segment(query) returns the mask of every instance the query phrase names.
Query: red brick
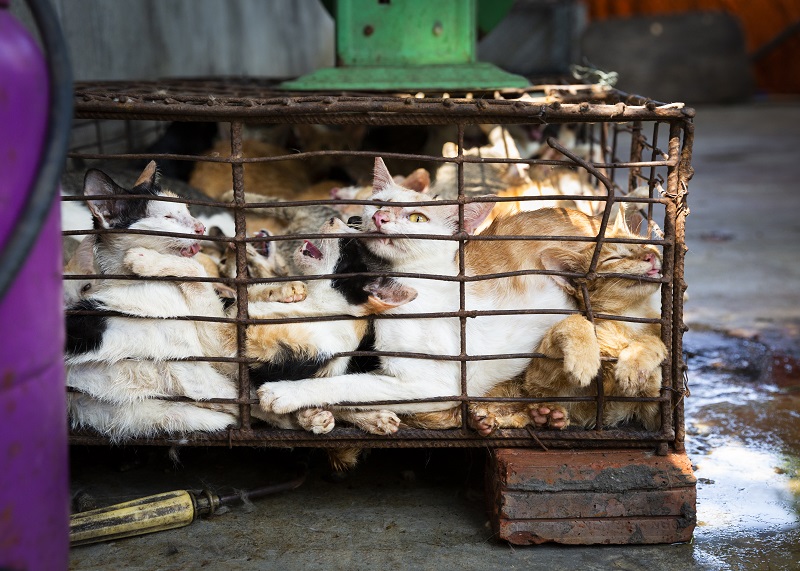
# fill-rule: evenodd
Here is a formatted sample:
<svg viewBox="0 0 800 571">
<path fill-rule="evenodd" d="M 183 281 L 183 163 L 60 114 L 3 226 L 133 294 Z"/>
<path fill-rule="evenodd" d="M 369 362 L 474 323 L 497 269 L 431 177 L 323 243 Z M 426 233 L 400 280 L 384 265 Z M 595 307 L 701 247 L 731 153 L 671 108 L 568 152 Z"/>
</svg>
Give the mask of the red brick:
<svg viewBox="0 0 800 571">
<path fill-rule="evenodd" d="M 497 449 L 493 455 L 501 485 L 505 488 L 526 491 L 626 491 L 632 489 L 662 489 L 696 485 L 696 480 L 691 469 L 691 464 L 685 454 L 669 454 L 661 457 L 650 451 L 639 450 L 565 451 L 543 451 L 524 449 Z"/>
<path fill-rule="evenodd" d="M 646 450 L 550 451 L 519 449 L 499 449 L 492 452 L 487 475 L 487 495 L 491 520 L 498 537 L 515 544 L 554 542 L 568 544 L 638 544 L 682 542 L 690 540 L 696 521 L 696 482 L 687 455 L 673 453 L 662 457 Z"/>
<path fill-rule="evenodd" d="M 499 522 L 495 530 L 501 538 L 515 545 L 531 545 L 551 542 L 570 545 L 615 544 L 654 544 L 686 542 L 691 540 L 695 524 L 687 525 L 680 518 L 669 517 L 665 518 L 612 518 L 569 520 L 504 520 Z"/>
<path fill-rule="evenodd" d="M 688 506 L 696 504 L 695 488 L 682 488 L 671 490 L 641 491 L 631 491 L 612 494 L 587 492 L 560 492 L 546 493 L 505 491 L 500 498 L 499 517 L 506 519 L 527 519 L 604 518 L 628 516 L 681 516 Z"/>
</svg>

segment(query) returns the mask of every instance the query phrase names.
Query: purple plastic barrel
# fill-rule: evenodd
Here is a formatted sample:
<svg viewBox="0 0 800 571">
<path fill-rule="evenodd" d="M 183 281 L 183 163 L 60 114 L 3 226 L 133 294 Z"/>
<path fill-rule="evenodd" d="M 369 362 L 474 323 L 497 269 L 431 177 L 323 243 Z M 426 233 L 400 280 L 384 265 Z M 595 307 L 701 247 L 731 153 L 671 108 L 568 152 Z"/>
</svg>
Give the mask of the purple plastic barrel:
<svg viewBox="0 0 800 571">
<path fill-rule="evenodd" d="M 63 355 L 64 331 L 61 286 L 61 244 L 59 206 L 56 199 L 45 223 L 24 264 L 0 303 L 0 569 L 61 570 L 68 567 L 69 493 L 67 431 Z M 0 247 L 4 246 L 22 209 L 37 172 L 46 136 L 49 104 L 47 68 L 42 53 L 27 31 L 9 13 L 6 0 L 0 0 Z"/>
</svg>

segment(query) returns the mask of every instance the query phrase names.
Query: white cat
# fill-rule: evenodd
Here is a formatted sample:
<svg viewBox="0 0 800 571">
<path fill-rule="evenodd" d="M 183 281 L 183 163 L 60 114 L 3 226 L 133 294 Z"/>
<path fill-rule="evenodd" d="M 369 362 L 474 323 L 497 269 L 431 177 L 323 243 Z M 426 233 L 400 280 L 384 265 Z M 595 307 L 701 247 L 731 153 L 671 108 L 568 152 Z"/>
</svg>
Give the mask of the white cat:
<svg viewBox="0 0 800 571">
<path fill-rule="evenodd" d="M 433 356 L 459 356 L 461 344 L 459 318 L 418 318 L 413 314 L 457 311 L 459 307 L 459 282 L 432 279 L 426 276 L 441 275 L 454 278 L 458 273 L 458 242 L 453 240 L 413 239 L 414 235 L 452 236 L 459 231 L 459 206 L 404 206 L 403 203 L 430 201 L 430 196 L 399 187 L 394 181 L 379 157 L 375 162 L 374 200 L 397 203 L 385 206 L 365 206 L 363 215 L 364 229 L 386 237 L 363 240 L 369 252 L 391 271 L 414 274 L 419 277 L 397 277 L 398 282 L 417 291 L 419 295 L 411 302 L 388 311 L 391 315 L 409 315 L 408 319 L 375 320 L 375 348 L 380 351 L 400 351 Z M 358 408 L 376 408 L 370 401 L 425 399 L 453 396 L 461 393 L 459 361 L 403 357 L 382 357 L 379 370 L 373 373 L 341 375 L 328 378 L 264 384 L 258 392 L 262 408 L 266 411 L 285 413 L 305 407 L 346 402 L 365 403 Z M 545 310 L 540 314 L 513 314 L 469 318 L 466 327 L 466 354 L 473 356 L 531 353 L 549 328 L 564 316 L 545 311 L 574 309 L 574 303 L 552 279 L 543 275 L 516 276 L 466 282 L 466 310 Z M 465 268 L 467 276 L 542 268 L 534 242 L 506 241 L 491 242 L 473 240 L 466 244 Z M 495 385 L 524 371 L 530 359 L 521 357 L 470 361 L 466 366 L 468 395 L 483 396 Z M 490 201 L 464 204 L 463 221 L 465 233 L 473 233 L 494 206 Z M 439 410 L 452 407 L 451 401 L 396 404 L 386 407 L 400 413 Z M 512 218 L 497 219 L 487 231 L 488 235 L 525 235 Z"/>
</svg>

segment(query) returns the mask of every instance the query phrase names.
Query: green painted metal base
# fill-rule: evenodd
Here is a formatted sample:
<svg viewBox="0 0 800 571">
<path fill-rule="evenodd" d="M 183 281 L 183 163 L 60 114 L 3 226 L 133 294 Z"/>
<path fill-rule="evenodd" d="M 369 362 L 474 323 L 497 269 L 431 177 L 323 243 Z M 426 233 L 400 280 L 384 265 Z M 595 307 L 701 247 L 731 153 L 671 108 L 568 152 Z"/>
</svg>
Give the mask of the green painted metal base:
<svg viewBox="0 0 800 571">
<path fill-rule="evenodd" d="M 526 87 L 530 84 L 524 77 L 506 72 L 491 63 L 478 62 L 467 64 L 427 65 L 398 67 L 386 66 L 360 66 L 323 68 L 294 80 L 283 82 L 280 87 L 287 90 L 311 90 L 320 91 L 343 90 L 405 91 L 412 90 L 483 90 Z"/>
</svg>

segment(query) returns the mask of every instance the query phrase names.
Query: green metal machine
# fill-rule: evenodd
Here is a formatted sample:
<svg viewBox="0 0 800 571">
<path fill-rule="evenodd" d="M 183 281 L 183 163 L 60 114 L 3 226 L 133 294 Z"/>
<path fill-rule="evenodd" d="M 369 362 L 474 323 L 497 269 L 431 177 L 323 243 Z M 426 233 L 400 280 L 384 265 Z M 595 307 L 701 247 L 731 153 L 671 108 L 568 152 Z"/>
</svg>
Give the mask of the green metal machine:
<svg viewBox="0 0 800 571">
<path fill-rule="evenodd" d="M 527 87 L 528 82 L 524 77 L 506 72 L 492 64 L 476 61 L 477 30 L 487 31 L 496 25 L 513 4 L 513 0 L 337 0 L 332 12 L 333 1 L 323 2 L 336 19 L 336 67 L 321 69 L 292 81 L 283 82 L 282 88 L 295 90 L 478 90 Z"/>
</svg>

